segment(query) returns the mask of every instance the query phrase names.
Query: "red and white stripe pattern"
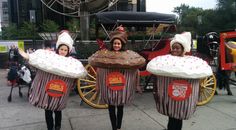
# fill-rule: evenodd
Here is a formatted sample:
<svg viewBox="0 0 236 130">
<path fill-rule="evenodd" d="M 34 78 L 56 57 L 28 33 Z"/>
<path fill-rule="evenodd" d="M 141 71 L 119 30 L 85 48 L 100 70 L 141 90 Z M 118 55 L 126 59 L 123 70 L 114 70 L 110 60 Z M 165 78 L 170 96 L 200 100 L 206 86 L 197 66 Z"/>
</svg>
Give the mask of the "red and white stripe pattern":
<svg viewBox="0 0 236 130">
<path fill-rule="evenodd" d="M 138 70 L 136 69 L 112 69 L 98 68 L 97 71 L 97 86 L 99 87 L 101 96 L 101 102 L 104 103 L 111 105 L 115 105 L 115 106 L 119 105 L 130 104 L 133 99 L 135 92 L 136 86 L 139 85 L 139 81 Z M 106 86 L 106 81 L 107 75 L 111 72 L 115 72 L 113 71 L 119 72 L 123 74 L 125 78 L 125 86 L 123 90 L 112 90 Z"/>
<path fill-rule="evenodd" d="M 75 79 L 59 76 L 47 72 L 41 71 L 43 70 L 38 70 L 36 75 L 33 81 L 30 92 L 29 101 L 31 104 L 37 107 L 49 110 L 58 111 L 59 111 L 65 108 L 68 99 L 69 93 L 74 84 Z M 47 83 L 51 80 L 55 80 L 56 79 L 62 80 L 65 82 L 67 86 L 67 90 L 65 94 L 63 96 L 59 97 L 53 97 L 49 96 L 46 92 L 46 87 Z"/>
<path fill-rule="evenodd" d="M 154 98 L 156 102 L 156 107 L 159 113 L 178 119 L 184 119 L 184 120 L 188 119 L 194 114 L 198 100 L 199 94 L 199 79 L 188 79 L 174 78 L 161 76 L 157 76 L 156 83 L 156 84 L 153 91 L 154 93 Z M 169 84 L 174 80 L 185 80 L 189 83 L 190 83 L 192 88 L 192 92 L 190 96 L 186 100 L 180 101 L 173 100 L 168 94 L 168 88 Z"/>
</svg>

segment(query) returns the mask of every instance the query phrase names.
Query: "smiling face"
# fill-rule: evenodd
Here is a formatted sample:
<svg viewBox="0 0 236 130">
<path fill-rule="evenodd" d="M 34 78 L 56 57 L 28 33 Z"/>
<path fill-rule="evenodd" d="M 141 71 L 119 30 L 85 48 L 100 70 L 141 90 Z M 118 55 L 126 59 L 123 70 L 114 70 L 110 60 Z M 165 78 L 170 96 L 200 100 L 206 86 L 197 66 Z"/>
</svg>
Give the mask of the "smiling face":
<svg viewBox="0 0 236 130">
<path fill-rule="evenodd" d="M 178 56 L 183 56 L 184 52 L 184 50 L 183 46 L 179 43 L 177 43 L 179 42 L 175 43 L 172 45 L 171 54 L 171 55 Z"/>
<path fill-rule="evenodd" d="M 59 46 L 58 50 L 58 54 L 62 56 L 67 56 L 69 52 L 69 50 L 68 46 L 64 45 L 60 45 L 62 46 Z"/>
<path fill-rule="evenodd" d="M 115 39 L 113 42 L 113 47 L 114 51 L 120 51 L 122 47 L 122 44 L 120 39 Z"/>
</svg>

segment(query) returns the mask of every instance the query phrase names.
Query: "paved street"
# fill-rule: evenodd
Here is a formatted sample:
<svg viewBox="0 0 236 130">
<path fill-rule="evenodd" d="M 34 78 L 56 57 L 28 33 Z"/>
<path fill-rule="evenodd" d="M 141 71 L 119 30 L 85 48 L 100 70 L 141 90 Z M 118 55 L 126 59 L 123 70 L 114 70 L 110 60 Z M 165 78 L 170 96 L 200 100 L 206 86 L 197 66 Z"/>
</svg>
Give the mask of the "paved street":
<svg viewBox="0 0 236 130">
<path fill-rule="evenodd" d="M 46 125 L 44 117 L 44 110 L 37 108 L 33 106 L 27 102 L 27 88 L 22 88 L 23 94 L 23 98 L 19 97 L 17 87 L 13 91 L 12 102 L 8 103 L 7 98 L 10 91 L 10 87 L 6 85 L 6 70 L 0 68 L 0 130 L 46 130 Z M 184 121 L 183 130 L 236 130 L 236 96 L 231 96 L 227 96 L 225 91 L 219 91 L 219 95 L 215 96 L 211 102 L 204 106 L 198 107 L 196 112 L 190 120 Z M 67 107 L 63 112 L 62 125 L 62 130 L 111 130 L 108 114 L 107 110 L 101 109 L 95 109 L 91 108 L 85 104 L 80 105 L 81 100 L 79 96 L 75 93 L 71 93 L 71 95 Z M 154 100 L 151 93 L 144 93 L 141 95 L 137 94 L 135 100 L 132 105 L 125 107 L 123 123 L 122 130 L 162 130 L 166 128 L 167 121 L 167 117 L 159 114 L 155 108 Z M 231 88 L 234 95 L 236 95 L 236 87 L 232 86 Z"/>
</svg>

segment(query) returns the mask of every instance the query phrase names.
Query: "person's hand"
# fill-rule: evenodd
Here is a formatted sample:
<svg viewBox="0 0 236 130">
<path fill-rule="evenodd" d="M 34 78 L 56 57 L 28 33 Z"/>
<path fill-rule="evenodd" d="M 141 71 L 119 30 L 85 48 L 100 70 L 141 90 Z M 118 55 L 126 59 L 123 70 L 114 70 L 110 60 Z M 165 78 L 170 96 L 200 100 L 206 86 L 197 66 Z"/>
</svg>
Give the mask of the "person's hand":
<svg viewBox="0 0 236 130">
<path fill-rule="evenodd" d="M 18 49 L 19 54 L 24 58 L 24 59 L 29 60 L 29 55 L 21 49 Z"/>
</svg>

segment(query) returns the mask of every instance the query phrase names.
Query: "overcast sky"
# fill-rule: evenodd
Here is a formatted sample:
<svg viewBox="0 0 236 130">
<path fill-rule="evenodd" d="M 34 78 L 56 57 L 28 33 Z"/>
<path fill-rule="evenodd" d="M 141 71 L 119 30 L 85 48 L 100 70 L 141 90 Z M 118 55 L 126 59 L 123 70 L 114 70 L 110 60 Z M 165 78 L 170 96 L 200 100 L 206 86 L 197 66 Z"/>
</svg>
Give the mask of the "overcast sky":
<svg viewBox="0 0 236 130">
<path fill-rule="evenodd" d="M 146 0 L 146 10 L 147 12 L 151 12 L 168 13 L 173 13 L 171 12 L 175 9 L 173 8 L 181 5 L 181 3 L 185 3 L 187 5 L 195 7 L 200 7 L 204 9 L 211 9 L 216 7 L 217 0 Z"/>
</svg>

